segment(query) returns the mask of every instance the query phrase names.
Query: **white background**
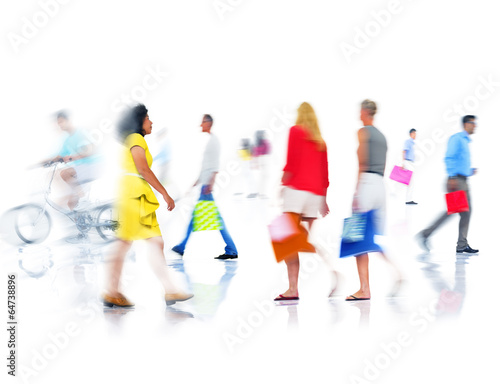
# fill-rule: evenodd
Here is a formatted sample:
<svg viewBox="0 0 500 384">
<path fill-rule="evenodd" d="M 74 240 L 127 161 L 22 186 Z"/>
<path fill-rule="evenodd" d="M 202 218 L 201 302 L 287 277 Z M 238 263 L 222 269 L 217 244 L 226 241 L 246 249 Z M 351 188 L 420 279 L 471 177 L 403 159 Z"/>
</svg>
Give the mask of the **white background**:
<svg viewBox="0 0 500 384">
<path fill-rule="evenodd" d="M 329 149 L 330 177 L 329 203 L 336 221 L 349 214 L 357 167 L 355 154 L 360 102 L 367 97 L 376 101 L 380 109 L 374 124 L 385 134 L 389 145 L 388 168 L 400 161 L 402 146 L 410 128 L 417 128 L 420 154 L 417 197 L 427 211 L 421 217 L 421 225 L 428 223 L 443 206 L 442 196 L 445 173 L 443 159 L 447 137 L 461 129 L 459 109 L 478 116 L 477 134 L 473 138 L 473 160 L 480 173 L 471 181 L 475 210 L 473 236 L 484 244 L 496 225 L 489 212 L 496 199 L 491 193 L 497 164 L 496 156 L 500 71 L 498 10 L 492 1 L 404 0 L 395 3 L 390 1 L 297 1 L 293 0 L 259 1 L 69 1 L 52 8 L 50 17 L 41 15 L 43 1 L 2 2 L 0 13 L 2 32 L 0 65 L 2 140 L 0 159 L 2 173 L 1 210 L 24 202 L 39 183 L 27 167 L 55 153 L 62 139 L 51 114 L 62 107 L 72 110 L 74 123 L 100 137 L 103 120 L 116 118 L 115 103 L 141 85 L 150 67 L 168 73 L 155 89 L 148 91 L 142 101 L 148 106 L 154 133 L 146 139 L 153 143 L 157 129 L 168 127 L 173 150 L 172 177 L 180 190 L 186 189 L 197 177 L 203 141 L 199 126 L 203 113 L 211 113 L 215 120 L 213 129 L 222 143 L 222 169 L 235 154 L 240 138 L 252 136 L 256 129 L 269 130 L 274 148 L 273 183 L 277 183 L 285 158 L 286 130 L 294 121 L 296 108 L 304 101 L 310 102 L 316 110 L 322 132 Z M 114 157 L 112 134 L 108 133 L 95 141 L 111 163 Z M 348 58 L 342 48 L 346 43 L 356 48 L 356 41 L 364 45 Z M 26 21 L 40 25 L 28 38 Z M 483 87 L 477 94 L 483 79 L 494 82 L 490 91 Z M 284 110 L 289 114 L 287 125 L 280 118 Z M 372 34 L 363 39 L 359 30 Z M 12 39 L 27 39 L 16 45 Z"/>
</svg>

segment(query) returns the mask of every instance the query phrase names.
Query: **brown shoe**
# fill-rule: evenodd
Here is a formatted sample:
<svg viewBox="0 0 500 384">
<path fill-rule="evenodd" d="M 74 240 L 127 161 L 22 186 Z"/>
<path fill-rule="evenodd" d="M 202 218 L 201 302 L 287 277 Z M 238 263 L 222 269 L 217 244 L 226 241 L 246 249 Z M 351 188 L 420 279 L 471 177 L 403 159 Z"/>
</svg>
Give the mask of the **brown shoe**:
<svg viewBox="0 0 500 384">
<path fill-rule="evenodd" d="M 174 304 L 178 301 L 184 301 L 189 299 L 193 297 L 194 296 L 193 294 L 181 293 L 175 293 L 171 294 L 165 294 L 165 299 L 167 307 Z"/>
<path fill-rule="evenodd" d="M 106 294 L 102 294 L 102 300 L 104 305 L 108 307 L 112 307 L 114 306 L 127 308 L 128 307 L 133 307 L 135 304 L 129 301 L 126 297 L 119 293 L 118 294 L 118 295 L 114 297 Z"/>
</svg>

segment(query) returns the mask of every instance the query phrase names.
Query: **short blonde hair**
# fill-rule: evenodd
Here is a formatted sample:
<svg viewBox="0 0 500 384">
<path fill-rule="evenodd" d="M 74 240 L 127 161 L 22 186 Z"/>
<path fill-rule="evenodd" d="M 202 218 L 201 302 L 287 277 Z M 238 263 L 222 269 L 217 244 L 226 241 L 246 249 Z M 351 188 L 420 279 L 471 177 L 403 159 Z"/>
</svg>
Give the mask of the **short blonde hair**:
<svg viewBox="0 0 500 384">
<path fill-rule="evenodd" d="M 370 111 L 370 115 L 373 116 L 376 114 L 377 110 L 377 106 L 375 102 L 371 100 L 367 99 L 365 99 L 361 104 L 361 108 Z"/>
</svg>

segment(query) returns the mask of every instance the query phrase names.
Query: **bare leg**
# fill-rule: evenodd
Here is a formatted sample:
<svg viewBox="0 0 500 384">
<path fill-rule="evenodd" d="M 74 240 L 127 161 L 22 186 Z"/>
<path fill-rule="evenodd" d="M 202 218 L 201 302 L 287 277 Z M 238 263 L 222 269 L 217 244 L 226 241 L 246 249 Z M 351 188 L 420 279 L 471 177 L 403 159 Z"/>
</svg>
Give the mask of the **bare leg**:
<svg viewBox="0 0 500 384">
<path fill-rule="evenodd" d="M 77 205 L 79 200 L 82 195 L 83 197 L 83 192 L 78 181 L 77 174 L 74 168 L 69 168 L 61 171 L 60 174 L 62 179 L 69 185 L 72 190 L 72 194 L 68 197 L 68 206 L 70 210 L 73 210 L 76 205 Z"/>
<path fill-rule="evenodd" d="M 162 237 L 158 236 L 153 238 L 147 239 L 147 241 L 151 250 L 149 253 L 148 258 L 151 266 L 155 274 L 161 283 L 166 293 L 179 293 L 180 289 L 172 281 L 172 277 L 165 260 L 164 253 L 164 242 Z"/>
<path fill-rule="evenodd" d="M 126 255 L 132 244 L 133 243 L 129 241 L 117 240 L 117 247 L 115 252 L 110 258 L 108 262 L 108 268 L 107 275 L 108 273 L 107 291 L 110 296 L 115 297 L 120 295 L 119 288 L 121 275 L 125 258 Z"/>
<path fill-rule="evenodd" d="M 382 257 L 390 266 L 393 270 L 395 274 L 396 278 L 396 280 L 389 296 L 396 296 L 399 292 L 404 281 L 401 273 L 394 263 L 392 262 L 384 252 L 380 252 L 380 253 Z"/>
<path fill-rule="evenodd" d="M 364 255 L 357 256 L 356 259 L 359 277 L 360 283 L 360 288 L 357 292 L 352 295 L 359 299 L 360 298 L 370 298 L 371 296 L 370 292 L 369 279 L 369 261 L 368 254 L 362 254 Z M 353 298 L 349 295 L 345 300 L 352 300 Z"/>
<path fill-rule="evenodd" d="M 288 274 L 289 285 L 289 289 L 281 295 L 287 297 L 298 297 L 298 280 L 300 265 L 298 252 L 284 260 L 287 266 Z"/>
<path fill-rule="evenodd" d="M 323 261 L 326 265 L 330 273 L 332 283 L 332 287 L 328 297 L 333 297 L 339 287 L 341 279 L 340 273 L 335 269 L 334 265 L 331 260 L 330 253 L 327 247 L 324 247 L 320 242 L 316 243 L 310 242 L 315 248 L 317 254 L 321 257 Z M 309 229 L 311 233 L 312 226 L 312 220 L 309 224 Z M 306 222 L 310 219 L 305 219 Z"/>
<path fill-rule="evenodd" d="M 287 266 L 288 274 L 289 285 L 289 289 L 281 295 L 287 297 L 299 297 L 298 290 L 298 280 L 300 267 L 299 256 L 297 252 L 296 254 L 292 255 L 284 260 Z M 307 218 L 302 220 L 309 224 L 308 225 L 310 231 L 312 224 L 315 219 L 313 218 Z"/>
</svg>

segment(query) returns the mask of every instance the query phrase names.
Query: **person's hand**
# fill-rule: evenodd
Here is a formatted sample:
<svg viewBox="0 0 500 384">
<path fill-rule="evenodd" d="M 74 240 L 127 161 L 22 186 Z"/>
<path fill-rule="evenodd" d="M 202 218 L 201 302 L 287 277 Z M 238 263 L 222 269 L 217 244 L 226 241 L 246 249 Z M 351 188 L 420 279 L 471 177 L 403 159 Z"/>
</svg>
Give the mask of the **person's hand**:
<svg viewBox="0 0 500 384">
<path fill-rule="evenodd" d="M 213 185 L 211 184 L 207 184 L 204 188 L 202 192 L 204 193 L 202 194 L 208 194 L 212 193 L 213 187 Z"/>
<path fill-rule="evenodd" d="M 352 212 L 358 212 L 359 210 L 359 204 L 357 192 L 356 192 L 353 198 L 352 207 Z"/>
<path fill-rule="evenodd" d="M 473 170 L 473 175 L 476 175 L 478 173 L 478 169 L 476 168 L 471 169 Z"/>
<path fill-rule="evenodd" d="M 167 208 L 170 212 L 171 211 L 175 208 L 175 204 L 174 200 L 167 194 L 164 194 L 163 197 L 165 201 L 167 204 Z"/>
<path fill-rule="evenodd" d="M 325 198 L 322 203 L 321 207 L 320 208 L 320 213 L 322 217 L 324 217 L 329 214 L 330 211 L 327 203 Z"/>
<path fill-rule="evenodd" d="M 282 180 L 281 181 L 283 185 L 287 185 L 287 184 L 290 179 L 292 174 L 289 172 L 284 172 L 282 176 Z"/>
<path fill-rule="evenodd" d="M 448 189 L 451 191 L 457 191 L 459 188 L 459 183 L 457 179 L 449 179 L 448 182 Z"/>
</svg>

